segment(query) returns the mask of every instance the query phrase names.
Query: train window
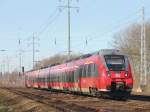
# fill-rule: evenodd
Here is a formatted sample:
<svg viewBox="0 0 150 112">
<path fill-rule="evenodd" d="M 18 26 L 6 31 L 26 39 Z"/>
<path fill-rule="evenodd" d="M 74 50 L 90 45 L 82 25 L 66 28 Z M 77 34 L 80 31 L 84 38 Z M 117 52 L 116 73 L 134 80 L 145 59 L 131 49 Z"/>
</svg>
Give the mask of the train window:
<svg viewBox="0 0 150 112">
<path fill-rule="evenodd" d="M 61 80 L 60 75 L 61 77 L 61 73 L 59 73 L 58 78 L 58 82 L 62 81 Z"/>
<path fill-rule="evenodd" d="M 53 78 L 54 76 L 54 82 L 56 82 L 56 74 L 55 72 Z"/>
<path fill-rule="evenodd" d="M 79 68 L 79 77 L 86 77 L 86 74 L 89 74 L 85 72 L 87 71 L 87 66 L 85 65 L 81 65 Z"/>
<path fill-rule="evenodd" d="M 43 73 L 42 78 L 42 82 L 45 82 L 46 81 L 46 77 L 44 76 L 47 75 Z"/>
<path fill-rule="evenodd" d="M 50 82 L 50 75 L 48 74 L 47 78 L 47 82 Z"/>
<path fill-rule="evenodd" d="M 99 75 L 98 74 L 98 68 L 96 64 L 94 64 L 94 66 L 95 76 Z"/>
<path fill-rule="evenodd" d="M 94 63 L 92 64 L 91 65 L 91 76 L 97 76 L 98 74 L 98 69 L 96 64 Z"/>
<path fill-rule="evenodd" d="M 68 75 L 69 75 L 67 71 L 66 70 L 65 81 L 66 82 L 70 81 L 69 80 Z"/>
<path fill-rule="evenodd" d="M 52 82 L 54 82 L 54 72 L 52 75 Z"/>
<path fill-rule="evenodd" d="M 67 78 L 66 76 L 67 82 L 70 82 L 70 75 L 68 71 L 67 73 Z"/>
<path fill-rule="evenodd" d="M 60 75 L 60 82 L 62 82 L 62 79 L 63 71 Z"/>
<path fill-rule="evenodd" d="M 59 75 L 59 82 L 61 82 L 62 71 Z"/>
<path fill-rule="evenodd" d="M 53 81 L 53 74 L 52 72 L 50 78 L 52 79 L 50 79 L 52 83 Z"/>
<path fill-rule="evenodd" d="M 92 69 L 93 64 L 89 64 L 88 67 L 88 77 L 91 77 L 92 75 L 92 71 L 95 71 L 93 70 Z"/>
<path fill-rule="evenodd" d="M 54 82 L 58 81 L 57 80 L 57 76 L 56 78 L 57 74 L 55 72 L 54 77 Z"/>
<path fill-rule="evenodd" d="M 64 82 L 67 82 L 67 72 L 65 72 L 64 78 Z"/>
<path fill-rule="evenodd" d="M 76 82 L 78 78 L 80 70 L 79 67 L 76 71 L 75 69 L 74 76 L 74 81 Z"/>
<path fill-rule="evenodd" d="M 40 82 L 42 82 L 42 78 L 40 76 Z"/>
<path fill-rule="evenodd" d="M 55 72 L 53 75 L 53 82 L 55 82 Z"/>
<path fill-rule="evenodd" d="M 63 71 L 60 75 L 60 82 L 62 82 L 62 79 Z"/>
<path fill-rule="evenodd" d="M 66 83 L 67 81 L 68 83 L 68 72 L 66 72 L 64 78 Z"/>
<path fill-rule="evenodd" d="M 71 72 L 69 72 L 69 81 L 70 83 L 72 79 Z"/>
<path fill-rule="evenodd" d="M 71 82 L 74 82 L 74 71 L 72 71 L 71 74 Z"/>
<path fill-rule="evenodd" d="M 63 77 L 63 82 L 66 82 L 66 72 L 64 72 Z"/>
<path fill-rule="evenodd" d="M 60 73 L 58 73 L 57 79 L 58 77 L 58 82 L 60 82 Z"/>
<path fill-rule="evenodd" d="M 126 72 L 128 68 L 128 67 L 129 62 L 128 64 L 128 58 L 129 57 L 125 56 L 125 66 Z"/>
<path fill-rule="evenodd" d="M 71 82 L 71 72 L 69 70 L 68 75 L 68 79 L 69 77 L 68 82 Z"/>
<path fill-rule="evenodd" d="M 72 80 L 70 81 L 74 82 L 74 72 L 72 70 L 71 78 L 72 76 Z"/>
<path fill-rule="evenodd" d="M 51 72 L 49 75 L 49 82 L 51 82 Z"/>
<path fill-rule="evenodd" d="M 81 78 L 82 74 L 82 70 L 83 66 L 80 66 L 79 69 L 79 75 Z"/>
<path fill-rule="evenodd" d="M 59 74 L 58 76 L 59 73 L 56 73 L 56 80 L 54 81 L 58 82 L 58 78 Z"/>
<path fill-rule="evenodd" d="M 44 78 L 42 76 L 41 78 L 41 82 L 44 82 Z"/>
<path fill-rule="evenodd" d="M 84 66 L 85 72 L 85 73 L 84 77 L 88 77 L 88 73 L 89 75 L 88 70 L 88 65 L 86 65 Z"/>
<path fill-rule="evenodd" d="M 63 82 L 64 71 L 61 76 L 61 82 Z"/>
<path fill-rule="evenodd" d="M 97 74 L 97 68 L 95 64 L 93 63 L 91 64 L 85 65 L 80 67 L 79 70 L 79 76 L 83 77 L 87 77 L 96 76 Z"/>
<path fill-rule="evenodd" d="M 71 75 L 71 82 L 74 82 L 74 72 L 72 70 Z"/>
<path fill-rule="evenodd" d="M 55 74 L 53 72 L 52 77 L 52 82 L 54 82 L 54 76 Z"/>
<path fill-rule="evenodd" d="M 58 82 L 58 79 L 59 73 L 56 73 L 56 82 Z"/>
<path fill-rule="evenodd" d="M 53 73 L 51 73 L 50 78 L 51 82 L 53 82 Z"/>
<path fill-rule="evenodd" d="M 63 77 L 64 77 L 64 82 L 66 82 L 67 81 L 66 76 L 67 78 L 67 73 L 66 71 Z"/>
<path fill-rule="evenodd" d="M 113 70 L 121 70 L 125 69 L 125 61 L 124 56 L 120 55 L 105 55 L 107 56 L 103 56 L 105 57 L 106 64 L 108 68 L 108 69 Z"/>
<path fill-rule="evenodd" d="M 86 66 L 83 66 L 82 69 L 82 77 L 86 77 Z"/>
<path fill-rule="evenodd" d="M 61 77 L 61 82 L 63 82 L 63 76 L 64 74 L 63 71 L 60 77 Z"/>
<path fill-rule="evenodd" d="M 41 78 L 39 76 L 39 82 L 41 82 Z"/>
<path fill-rule="evenodd" d="M 64 72 L 63 77 L 63 82 L 66 82 L 66 72 Z"/>
<path fill-rule="evenodd" d="M 54 77 L 53 79 L 54 75 L 52 72 L 51 76 L 51 80 L 53 83 L 54 79 L 53 81 Z"/>
</svg>

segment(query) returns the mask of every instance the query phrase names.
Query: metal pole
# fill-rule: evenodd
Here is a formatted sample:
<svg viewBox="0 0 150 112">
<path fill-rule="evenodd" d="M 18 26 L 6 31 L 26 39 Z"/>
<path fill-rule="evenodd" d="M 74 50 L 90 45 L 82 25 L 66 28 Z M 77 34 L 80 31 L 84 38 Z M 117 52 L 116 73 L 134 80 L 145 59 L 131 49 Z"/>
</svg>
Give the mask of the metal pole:
<svg viewBox="0 0 150 112">
<path fill-rule="evenodd" d="M 143 18 L 142 18 L 141 31 L 141 61 L 140 66 L 141 64 L 140 71 L 140 86 L 142 86 L 143 80 Z M 143 12 L 142 15 L 143 17 Z"/>
<path fill-rule="evenodd" d="M 140 82 L 141 90 L 145 89 L 142 87 L 145 87 L 147 84 L 147 64 L 146 59 L 147 61 L 146 57 L 147 59 L 146 54 L 146 42 L 145 27 L 145 20 L 144 7 L 142 9 L 142 16 L 141 31 L 141 73 Z"/>
<path fill-rule="evenodd" d="M 5 66 L 4 59 L 3 59 L 1 63 L 1 70 L 2 76 L 5 71 Z M 1 50 L 0 51 L 0 52 L 4 52 L 8 50 L 3 49 Z M 3 56 L 2 57 L 4 58 L 4 54 L 2 54 Z"/>
<path fill-rule="evenodd" d="M 33 46 L 33 68 L 34 68 L 35 56 L 35 37 L 33 32 L 33 44 L 32 42 Z"/>
<path fill-rule="evenodd" d="M 71 46 L 70 39 L 70 0 L 68 0 L 68 59 L 70 59 L 71 48 L 70 44 Z"/>
<path fill-rule="evenodd" d="M 19 38 L 19 48 L 20 46 L 19 55 L 19 68 L 20 68 L 19 72 L 21 73 L 21 68 L 22 64 L 21 60 L 22 62 L 22 58 L 21 54 L 22 56 L 21 51 L 21 40 Z"/>
<path fill-rule="evenodd" d="M 68 2 L 66 6 L 58 6 L 61 8 L 67 8 L 68 10 L 68 44 L 67 42 L 68 46 L 68 59 L 72 58 L 71 57 L 71 30 L 70 32 L 71 28 L 71 9 L 73 8 L 77 9 L 80 7 L 76 7 L 69 5 L 71 4 L 71 0 L 66 1 Z"/>
<path fill-rule="evenodd" d="M 146 87 L 147 83 L 147 58 L 146 54 L 147 56 L 146 47 L 146 38 L 145 25 L 145 17 L 144 6 L 143 8 L 143 12 L 142 10 L 143 14 L 143 34 L 144 48 L 144 84 Z"/>
</svg>

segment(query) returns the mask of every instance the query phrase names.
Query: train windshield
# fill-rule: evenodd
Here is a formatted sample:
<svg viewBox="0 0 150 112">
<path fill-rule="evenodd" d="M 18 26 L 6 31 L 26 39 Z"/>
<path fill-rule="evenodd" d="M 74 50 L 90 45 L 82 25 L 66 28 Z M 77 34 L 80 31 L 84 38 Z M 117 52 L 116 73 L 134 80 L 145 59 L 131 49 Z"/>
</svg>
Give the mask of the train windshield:
<svg viewBox="0 0 150 112">
<path fill-rule="evenodd" d="M 108 55 L 104 56 L 106 63 L 107 66 L 109 70 L 124 70 L 125 68 L 125 61 L 124 56 L 120 55 Z"/>
</svg>

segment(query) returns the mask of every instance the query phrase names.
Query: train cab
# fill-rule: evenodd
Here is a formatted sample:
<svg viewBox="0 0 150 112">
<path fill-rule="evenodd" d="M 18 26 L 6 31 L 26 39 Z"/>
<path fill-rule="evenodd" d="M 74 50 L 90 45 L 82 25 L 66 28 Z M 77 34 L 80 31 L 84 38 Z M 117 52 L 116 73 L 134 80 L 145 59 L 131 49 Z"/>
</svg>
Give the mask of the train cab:
<svg viewBox="0 0 150 112">
<path fill-rule="evenodd" d="M 133 80 L 131 70 L 130 64 L 127 56 L 122 53 L 118 52 L 120 51 L 114 50 L 116 51 L 112 50 L 111 51 L 103 53 L 101 56 L 103 59 L 104 66 L 105 66 L 103 74 L 106 74 L 102 76 L 100 80 L 104 80 L 102 81 L 100 81 L 103 86 L 102 85 L 103 90 L 107 91 L 108 92 L 118 94 L 116 93 L 121 93 L 121 95 L 126 94 L 130 94 L 133 86 Z"/>
</svg>

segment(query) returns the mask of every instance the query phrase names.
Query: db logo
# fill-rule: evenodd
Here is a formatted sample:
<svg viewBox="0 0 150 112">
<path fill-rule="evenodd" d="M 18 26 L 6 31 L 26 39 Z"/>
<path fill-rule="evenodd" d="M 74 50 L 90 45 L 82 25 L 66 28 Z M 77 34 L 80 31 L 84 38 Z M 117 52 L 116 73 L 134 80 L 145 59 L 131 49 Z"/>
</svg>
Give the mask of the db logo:
<svg viewBox="0 0 150 112">
<path fill-rule="evenodd" d="M 117 72 L 115 76 L 117 77 L 120 77 L 120 74 L 118 73 Z"/>
</svg>

